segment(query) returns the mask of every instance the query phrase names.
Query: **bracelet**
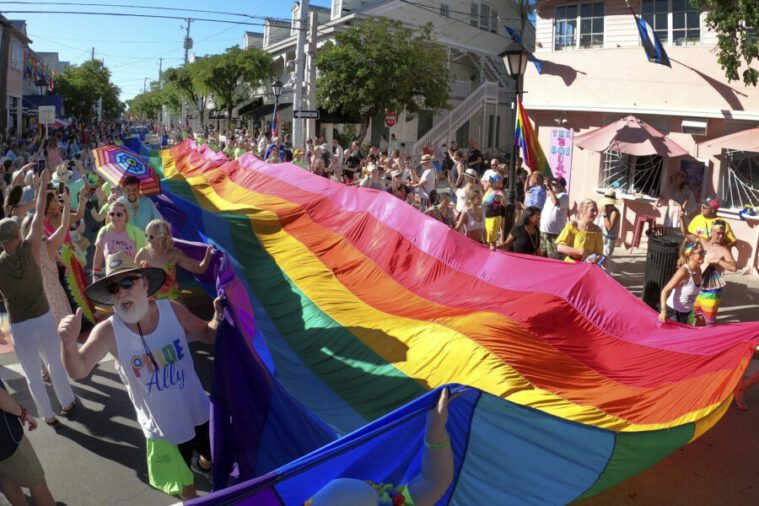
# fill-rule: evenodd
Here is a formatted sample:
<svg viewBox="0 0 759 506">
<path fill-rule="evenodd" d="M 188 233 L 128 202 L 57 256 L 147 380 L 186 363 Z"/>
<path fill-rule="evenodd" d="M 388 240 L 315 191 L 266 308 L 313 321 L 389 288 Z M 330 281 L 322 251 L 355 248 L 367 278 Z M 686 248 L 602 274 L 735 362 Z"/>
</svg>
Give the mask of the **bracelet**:
<svg viewBox="0 0 759 506">
<path fill-rule="evenodd" d="M 27 414 L 27 409 L 23 406 L 21 406 L 21 412 L 18 418 L 22 420 L 26 418 Z"/>
<path fill-rule="evenodd" d="M 436 443 L 429 443 L 425 438 L 425 447 L 429 449 L 441 449 L 446 447 L 449 446 L 450 442 L 450 438 L 448 435 L 442 442 Z"/>
</svg>

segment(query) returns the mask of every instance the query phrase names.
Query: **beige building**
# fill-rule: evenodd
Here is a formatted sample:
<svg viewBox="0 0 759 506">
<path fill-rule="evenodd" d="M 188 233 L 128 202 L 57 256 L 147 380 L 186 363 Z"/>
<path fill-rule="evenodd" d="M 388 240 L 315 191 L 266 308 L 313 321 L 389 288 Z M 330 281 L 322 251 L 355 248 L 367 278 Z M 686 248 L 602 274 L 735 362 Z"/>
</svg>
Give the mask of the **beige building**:
<svg viewBox="0 0 759 506">
<path fill-rule="evenodd" d="M 623 238 L 629 245 L 639 216 L 654 215 L 660 224 L 670 218 L 668 207 L 655 207 L 656 198 L 673 192 L 670 182 L 677 171 L 685 170 L 698 199 L 716 195 L 723 204 L 719 214 L 728 220 L 739 239 L 737 251 L 739 266 L 749 271 L 757 267 L 757 244 L 759 240 L 759 219 L 741 219 L 737 213 L 746 205 L 759 205 L 759 153 L 733 150 L 719 141 L 709 147 L 707 141 L 757 126 L 759 122 L 759 89 L 736 82 L 728 82 L 717 60 L 715 35 L 705 24 L 706 13 L 689 7 L 687 0 L 636 0 L 630 3 L 656 31 L 671 61 L 671 68 L 649 62 L 641 45 L 635 21 L 624 0 L 569 2 L 565 0 L 547 0 L 539 4 L 536 27 L 536 56 L 544 61 L 542 76 L 530 65 L 525 79 L 525 106 L 536 126 L 541 143 L 548 156 L 561 136 L 581 134 L 632 114 L 666 134 L 689 152 L 689 156 L 674 158 L 649 157 L 634 164 L 621 164 L 617 152 L 597 153 L 572 148 L 570 170 L 566 175 L 570 182 L 570 199 L 575 202 L 598 194 L 605 187 L 615 187 L 624 200 Z"/>
</svg>

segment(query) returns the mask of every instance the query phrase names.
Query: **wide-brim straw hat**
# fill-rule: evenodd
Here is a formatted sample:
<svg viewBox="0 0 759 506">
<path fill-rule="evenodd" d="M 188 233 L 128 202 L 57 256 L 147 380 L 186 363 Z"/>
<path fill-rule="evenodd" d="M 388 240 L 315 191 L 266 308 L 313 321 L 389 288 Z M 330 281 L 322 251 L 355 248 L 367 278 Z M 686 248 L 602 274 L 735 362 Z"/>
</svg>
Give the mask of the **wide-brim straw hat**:
<svg viewBox="0 0 759 506">
<path fill-rule="evenodd" d="M 105 261 L 106 269 L 106 275 L 101 279 L 93 283 L 85 289 L 85 295 L 92 301 L 99 304 L 108 305 L 113 305 L 113 295 L 107 290 L 107 286 L 115 277 L 130 273 L 138 274 L 143 277 L 148 281 L 148 297 L 159 290 L 164 283 L 166 274 L 162 268 L 150 267 L 142 268 L 136 265 L 131 257 L 124 252 L 121 251 L 108 256 Z"/>
<path fill-rule="evenodd" d="M 615 190 L 606 190 L 602 199 L 601 200 L 601 206 L 612 205 L 617 205 L 621 202 L 617 199 Z"/>
<path fill-rule="evenodd" d="M 478 176 L 476 171 L 474 169 L 470 168 L 469 168 L 464 171 L 464 176 L 466 176 L 470 177 L 474 179 L 477 179 Z"/>
</svg>

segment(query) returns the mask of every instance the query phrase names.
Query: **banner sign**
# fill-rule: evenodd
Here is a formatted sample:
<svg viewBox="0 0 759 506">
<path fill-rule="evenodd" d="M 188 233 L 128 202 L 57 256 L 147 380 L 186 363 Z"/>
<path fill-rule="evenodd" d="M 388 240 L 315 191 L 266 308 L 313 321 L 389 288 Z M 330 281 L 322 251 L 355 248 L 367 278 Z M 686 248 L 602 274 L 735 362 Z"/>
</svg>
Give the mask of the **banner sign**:
<svg viewBox="0 0 759 506">
<path fill-rule="evenodd" d="M 557 128 L 553 128 L 551 134 L 550 147 L 548 157 L 549 164 L 555 177 L 565 177 L 567 184 L 567 191 L 569 188 L 572 162 L 573 142 L 573 132 L 571 129 Z"/>
</svg>

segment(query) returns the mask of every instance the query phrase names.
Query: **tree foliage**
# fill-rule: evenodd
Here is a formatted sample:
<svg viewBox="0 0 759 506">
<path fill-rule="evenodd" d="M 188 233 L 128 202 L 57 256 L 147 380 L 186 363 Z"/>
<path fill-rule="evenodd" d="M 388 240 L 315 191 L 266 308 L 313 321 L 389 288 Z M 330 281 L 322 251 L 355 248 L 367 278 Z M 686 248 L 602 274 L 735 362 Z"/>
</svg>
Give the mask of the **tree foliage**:
<svg viewBox="0 0 759 506">
<path fill-rule="evenodd" d="M 722 67 L 729 81 L 742 80 L 745 84 L 756 86 L 759 79 L 759 70 L 751 66 L 759 56 L 759 0 L 700 0 L 697 4 L 702 8 L 707 10 L 706 21 L 708 27 L 717 33 L 718 61 Z"/>
<path fill-rule="evenodd" d="M 132 99 L 127 101 L 130 114 L 134 114 L 144 119 L 150 120 L 154 120 L 159 117 L 164 101 L 162 91 L 160 88 L 159 83 L 155 81 L 151 83 L 151 89 L 137 95 Z"/>
<path fill-rule="evenodd" d="M 449 79 L 444 48 L 436 44 L 432 34 L 432 26 L 428 25 L 415 32 L 405 28 L 398 22 L 383 18 L 365 20 L 357 25 L 337 34 L 334 42 L 327 42 L 317 53 L 316 64 L 320 73 L 317 84 L 320 103 L 332 112 L 360 119 L 361 125 L 357 140 L 363 141 L 372 117 L 386 110 L 417 112 L 423 109 L 438 109 L 448 107 Z"/>
<path fill-rule="evenodd" d="M 227 110 L 227 118 L 231 118 L 233 108 L 248 96 L 242 91 L 245 83 L 254 89 L 272 76 L 272 58 L 270 54 L 258 48 L 253 47 L 244 50 L 236 46 L 228 49 L 222 54 L 212 55 L 201 58 L 192 63 L 188 69 L 193 82 L 213 93 L 217 105 Z"/>
<path fill-rule="evenodd" d="M 201 127 L 205 127 L 205 100 L 202 98 L 208 93 L 207 89 L 199 79 L 191 70 L 195 62 L 187 66 L 168 69 L 162 73 L 163 91 L 162 98 L 164 104 L 168 105 L 172 112 L 178 112 L 181 108 L 182 101 L 187 100 L 194 104 L 198 108 Z"/>
<path fill-rule="evenodd" d="M 96 105 L 101 97 L 103 101 L 103 119 L 112 119 L 117 117 L 124 111 L 124 105 L 119 99 L 120 89 L 111 82 L 111 73 L 99 60 L 91 60 L 79 65 L 73 65 L 65 69 L 56 79 L 56 93 L 63 96 L 65 108 L 68 114 L 75 117 L 84 122 L 91 122 L 97 117 Z"/>
</svg>

